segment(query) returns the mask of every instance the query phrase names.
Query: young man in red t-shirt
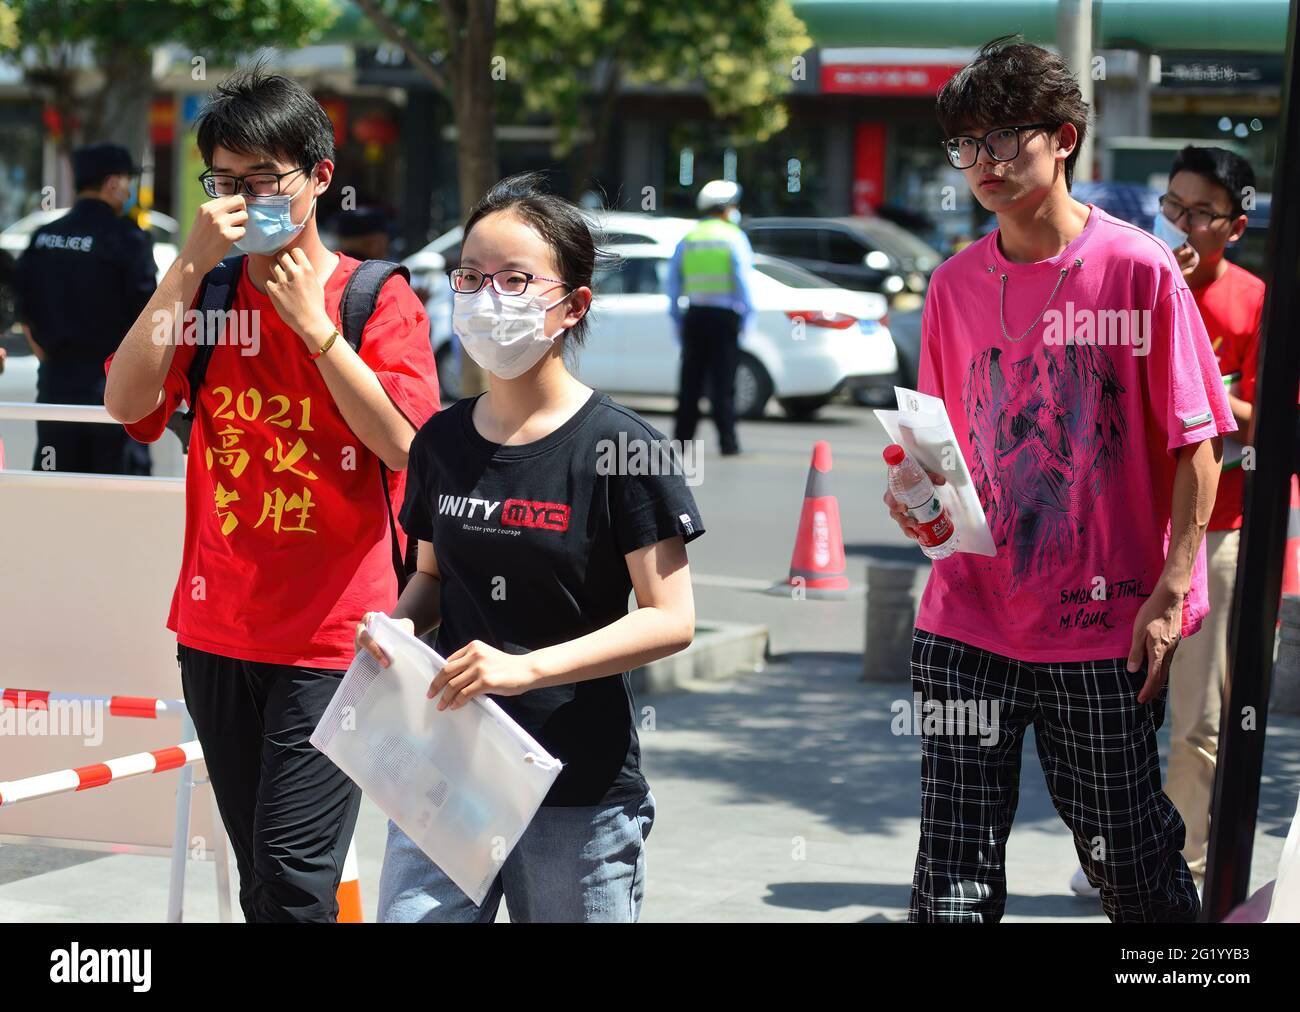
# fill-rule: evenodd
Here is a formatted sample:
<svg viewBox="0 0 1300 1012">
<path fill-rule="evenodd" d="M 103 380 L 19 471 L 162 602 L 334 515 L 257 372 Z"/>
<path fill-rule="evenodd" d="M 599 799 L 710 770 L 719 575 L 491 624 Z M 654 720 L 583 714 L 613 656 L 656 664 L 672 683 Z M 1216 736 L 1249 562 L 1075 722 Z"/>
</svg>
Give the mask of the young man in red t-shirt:
<svg viewBox="0 0 1300 1012">
<path fill-rule="evenodd" d="M 1179 810 L 1187 829 L 1183 855 L 1199 887 L 1203 887 L 1223 685 L 1226 676 L 1228 627 L 1242 523 L 1244 477 L 1241 450 L 1250 440 L 1260 327 L 1265 293 L 1264 281 L 1224 258 L 1227 244 L 1240 240 L 1247 228 L 1246 201 L 1255 189 L 1255 176 L 1247 160 L 1223 148 L 1188 146 L 1178 153 L 1172 168 L 1167 192 L 1161 199 L 1161 212 L 1167 223 L 1185 234 L 1199 261 L 1185 276 L 1213 346 L 1239 432 L 1225 439 L 1223 469 L 1206 536 L 1209 607 L 1200 635 L 1189 638 L 1175 654 L 1170 680 L 1171 746 L 1165 791 Z"/>
<path fill-rule="evenodd" d="M 313 212 L 334 177 L 333 127 L 321 106 L 297 83 L 257 68 L 220 85 L 196 123 L 207 194 L 183 250 L 107 366 L 105 406 L 138 440 L 156 441 L 181 400 L 190 401 L 188 370 L 196 351 L 193 310 L 201 281 L 232 249 L 246 253 L 221 342 L 216 345 L 198 394 L 186 476 L 186 528 L 181 570 L 167 624 L 177 635 L 183 686 L 220 810 L 239 863 L 241 904 L 247 921 L 330 921 L 338 914 L 335 893 L 360 802 L 360 790 L 308 741 L 353 655 L 354 624 L 368 610 L 391 610 L 397 591 L 382 475 L 386 474 L 394 509 L 401 508 L 408 448 L 416 430 L 437 410 L 438 392 L 427 319 L 419 300 L 399 276 L 383 286 L 357 353 L 340 335 L 339 299 L 358 262 L 325 248 Z"/>
</svg>

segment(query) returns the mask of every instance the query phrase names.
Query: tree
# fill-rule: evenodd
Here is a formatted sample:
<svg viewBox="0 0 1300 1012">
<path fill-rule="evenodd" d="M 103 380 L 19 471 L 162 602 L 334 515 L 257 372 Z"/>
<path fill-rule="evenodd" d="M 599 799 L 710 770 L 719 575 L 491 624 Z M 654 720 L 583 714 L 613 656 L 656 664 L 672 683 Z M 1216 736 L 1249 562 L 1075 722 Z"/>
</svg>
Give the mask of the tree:
<svg viewBox="0 0 1300 1012">
<path fill-rule="evenodd" d="M 225 59 L 264 46 L 301 47 L 327 27 L 336 13 L 329 0 L 17 0 L 18 35 L 28 81 L 42 89 L 58 114 L 63 128 L 59 143 L 64 155 L 81 142 L 111 141 L 125 145 L 137 158 L 146 150 L 154 47 L 178 42 L 206 59 Z M 92 65 L 103 76 L 102 87 L 84 94 L 84 71 Z"/>
<path fill-rule="evenodd" d="M 437 4 L 422 0 L 355 0 L 376 27 L 393 44 L 400 47 L 413 68 L 423 75 L 451 104 L 456 127 L 459 201 L 462 217 L 498 178 L 498 165 L 494 134 L 495 118 L 494 48 L 496 41 L 496 0 L 442 0 Z M 459 383 L 461 395 L 477 394 L 486 388 L 482 370 L 466 355 L 461 360 Z"/>
<path fill-rule="evenodd" d="M 465 210 L 497 179 L 493 113 L 500 83 L 507 83 L 521 94 L 525 111 L 546 117 L 558 127 L 557 156 L 569 158 L 574 197 L 589 185 L 589 177 L 605 144 L 621 90 L 628 84 L 656 84 L 679 89 L 699 85 L 719 123 L 738 143 L 760 141 L 783 129 L 787 120 L 782 98 L 800 67 L 797 60 L 813 44 L 787 0 L 720 0 L 687 8 L 648 0 L 451 0 L 355 0 L 379 30 L 451 104 L 457 129 L 461 209 Z"/>
<path fill-rule="evenodd" d="M 607 137 L 620 91 L 625 83 L 651 83 L 684 88 L 700 83 L 713 111 L 737 139 L 761 140 L 785 127 L 786 115 L 779 98 L 790 87 L 798 56 L 813 45 L 787 0 L 721 0 L 686 11 L 652 0 L 426 0 L 354 0 L 376 28 L 451 105 L 457 132 L 459 200 L 462 216 L 499 177 L 494 134 L 498 89 L 503 83 L 522 94 L 524 111 L 547 117 L 559 127 L 557 155 L 570 158 L 572 197 L 584 190 Z M 463 392 L 481 391 L 481 375 L 468 360 L 461 371 Z"/>
<path fill-rule="evenodd" d="M 17 48 L 18 43 L 17 22 L 17 11 L 11 6 L 0 6 L 0 53 L 11 51 Z"/>
<path fill-rule="evenodd" d="M 451 106 L 457 133 L 459 204 L 463 215 L 498 178 L 498 163 L 494 136 L 496 84 L 500 79 L 499 62 L 495 62 L 497 0 L 355 0 L 357 4 L 387 40 L 402 50 L 413 69 L 426 78 Z"/>
<path fill-rule="evenodd" d="M 556 155 L 568 157 L 574 197 L 590 185 L 590 177 L 605 146 L 621 88 L 633 84 L 653 84 L 680 90 L 699 86 L 717 121 L 717 129 L 734 146 L 762 141 L 786 127 L 787 115 L 782 98 L 803 68 L 801 55 L 814 44 L 787 0 L 718 0 L 685 8 L 652 0 L 504 0 L 498 28 L 512 79 L 521 86 L 526 108 L 549 118 L 559 129 Z"/>
</svg>

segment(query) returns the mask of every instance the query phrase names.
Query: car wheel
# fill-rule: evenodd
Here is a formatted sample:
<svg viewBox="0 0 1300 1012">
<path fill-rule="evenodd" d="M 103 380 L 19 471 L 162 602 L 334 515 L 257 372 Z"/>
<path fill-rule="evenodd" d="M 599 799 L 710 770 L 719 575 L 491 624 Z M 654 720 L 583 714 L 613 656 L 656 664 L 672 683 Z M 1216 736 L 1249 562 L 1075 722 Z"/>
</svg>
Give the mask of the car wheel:
<svg viewBox="0 0 1300 1012">
<path fill-rule="evenodd" d="M 436 351 L 435 360 L 441 402 L 445 406 L 460 399 L 461 395 L 460 370 L 453 342 L 449 341 Z"/>
<path fill-rule="evenodd" d="M 779 402 L 787 417 L 795 421 L 807 421 L 813 419 L 819 410 L 829 402 L 830 398 L 826 396 L 809 396 L 805 397 L 797 397 L 779 398 Z"/>
<path fill-rule="evenodd" d="M 774 388 L 770 377 L 760 361 L 749 353 L 741 352 L 736 369 L 734 391 L 734 408 L 737 418 L 754 419 L 763 417 L 765 407 L 772 395 Z"/>
</svg>

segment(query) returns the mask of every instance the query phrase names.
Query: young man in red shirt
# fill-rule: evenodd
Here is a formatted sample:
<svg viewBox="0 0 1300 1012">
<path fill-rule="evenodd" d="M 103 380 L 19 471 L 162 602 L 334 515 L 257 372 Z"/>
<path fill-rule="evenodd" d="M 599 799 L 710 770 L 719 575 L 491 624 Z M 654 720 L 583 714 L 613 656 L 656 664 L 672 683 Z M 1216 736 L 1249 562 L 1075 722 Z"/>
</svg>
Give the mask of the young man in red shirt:
<svg viewBox="0 0 1300 1012">
<path fill-rule="evenodd" d="M 338 914 L 335 896 L 361 793 L 308 739 L 352 658 L 355 621 L 368 610 L 391 610 L 397 591 L 384 480 L 396 510 L 402 502 L 408 449 L 415 432 L 437 409 L 439 396 L 426 316 L 417 297 L 399 276 L 383 285 L 357 352 L 340 335 L 340 297 L 358 262 L 328 250 L 319 237 L 314 211 L 333 179 L 333 127 L 320 105 L 295 81 L 256 68 L 220 85 L 201 114 L 196 128 L 209 200 L 199 208 L 187 243 L 108 364 L 104 405 L 140 441 L 158 440 L 180 401 L 191 402 L 188 371 L 195 354 L 193 310 L 203 280 L 234 247 L 245 254 L 225 327 L 197 394 L 186 479 L 186 527 L 181 570 L 167 623 L 176 635 L 185 697 L 240 870 L 240 903 L 248 921 L 328 921 Z"/>
<path fill-rule="evenodd" d="M 1199 635 L 1190 638 L 1176 653 L 1170 676 L 1171 747 L 1165 791 L 1181 813 L 1187 832 L 1182 853 L 1199 888 L 1203 887 L 1222 695 L 1227 663 L 1228 627 L 1242 523 L 1244 477 L 1241 452 L 1251 430 L 1260 327 L 1265 295 L 1264 281 L 1224 258 L 1226 246 L 1241 239 L 1247 228 L 1246 202 L 1255 191 L 1255 176 L 1247 160 L 1223 148 L 1186 146 L 1176 157 L 1156 225 L 1176 246 L 1181 232 L 1200 259 L 1185 276 L 1214 349 L 1238 432 L 1225 440 L 1224 465 L 1206 537 L 1210 609 Z"/>
</svg>

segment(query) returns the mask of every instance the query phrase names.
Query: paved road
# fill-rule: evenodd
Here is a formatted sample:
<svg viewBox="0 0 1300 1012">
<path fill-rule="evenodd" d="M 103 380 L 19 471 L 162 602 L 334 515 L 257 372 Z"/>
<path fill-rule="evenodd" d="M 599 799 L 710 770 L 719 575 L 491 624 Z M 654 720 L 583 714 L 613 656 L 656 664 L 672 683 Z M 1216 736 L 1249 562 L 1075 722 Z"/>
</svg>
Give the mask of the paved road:
<svg viewBox="0 0 1300 1012">
<path fill-rule="evenodd" d="M 654 729 L 643 732 L 646 772 L 658 801 L 658 816 L 649 841 L 649 884 L 643 917 L 653 921 L 897 921 L 905 918 L 917 834 L 919 760 L 917 740 L 890 733 L 891 702 L 910 697 L 907 683 L 860 682 L 864 601 L 798 601 L 760 591 L 787 571 L 812 443 L 827 438 L 834 450 L 833 490 L 839 498 L 851 580 L 861 586 L 867 555 L 913 552 L 881 512 L 883 434 L 866 410 L 836 406 L 816 423 L 796 425 L 776 419 L 742 424 L 741 437 L 748 454 L 728 460 L 706 452 L 703 481 L 695 490 L 708 533 L 690 548 L 700 618 L 763 622 L 771 629 L 773 658 L 764 672 L 641 701 L 653 709 Z M 166 909 L 167 865 L 158 858 L 93 855 L 49 848 L 0 846 L 0 921 L 160 920 Z M 1104 920 L 1096 903 L 1069 895 L 1065 886 L 1075 865 L 1071 842 L 1047 795 L 1031 740 L 1023 756 L 1021 802 L 1009 846 L 1009 921 Z M 1300 719 L 1271 718 L 1251 887 L 1272 878 L 1300 787 Z M 374 916 L 385 829 L 383 814 L 366 802 L 358 829 L 363 895 L 368 917 Z M 189 871 L 187 918 L 209 921 L 217 916 L 211 864 L 194 864 Z M 671 419 L 647 409 L 648 420 L 671 436 Z M 706 421 L 703 435 L 711 451 L 717 444 Z"/>
</svg>

